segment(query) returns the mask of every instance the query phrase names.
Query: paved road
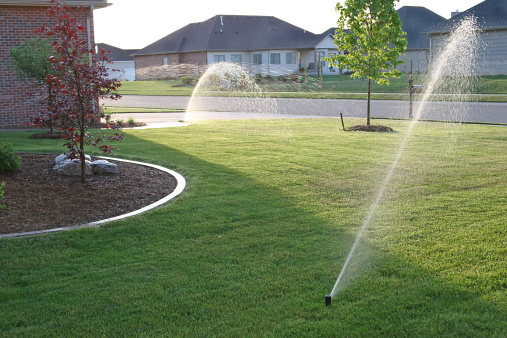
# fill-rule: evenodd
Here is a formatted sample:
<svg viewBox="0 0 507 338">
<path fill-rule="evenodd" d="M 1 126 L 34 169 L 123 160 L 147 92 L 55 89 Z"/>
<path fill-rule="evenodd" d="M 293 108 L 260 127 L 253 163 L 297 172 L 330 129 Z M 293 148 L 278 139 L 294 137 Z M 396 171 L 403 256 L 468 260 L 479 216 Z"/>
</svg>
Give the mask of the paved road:
<svg viewBox="0 0 507 338">
<path fill-rule="evenodd" d="M 255 98 L 195 97 L 191 103 L 192 119 L 227 119 L 269 117 L 277 118 L 290 117 L 339 117 L 340 113 L 345 117 L 365 117 L 367 101 L 363 100 L 304 99 L 293 99 L 285 98 L 277 99 Z M 427 102 L 420 110 L 420 118 L 457 121 L 466 121 L 492 123 L 507 123 L 507 103 L 471 103 Z M 104 102 L 106 106 L 145 107 L 179 108 L 186 109 L 189 105 L 190 97 L 172 96 L 136 96 L 128 95 L 117 101 L 108 101 Z M 371 117 L 407 118 L 409 113 L 409 103 L 405 101 L 374 100 L 371 106 Z M 185 120 L 185 113 L 172 113 L 170 114 L 154 114 L 157 122 Z M 418 113 L 421 103 L 416 101 L 413 108 L 414 114 Z"/>
</svg>

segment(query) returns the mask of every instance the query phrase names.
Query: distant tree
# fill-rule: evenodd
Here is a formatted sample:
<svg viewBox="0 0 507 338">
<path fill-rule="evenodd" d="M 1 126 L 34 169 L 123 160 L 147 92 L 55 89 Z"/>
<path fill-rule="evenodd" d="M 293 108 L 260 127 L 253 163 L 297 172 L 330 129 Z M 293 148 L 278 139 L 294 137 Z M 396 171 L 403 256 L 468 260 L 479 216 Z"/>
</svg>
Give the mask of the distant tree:
<svg viewBox="0 0 507 338">
<path fill-rule="evenodd" d="M 395 9 L 395 2 L 400 0 L 345 0 L 344 6 L 337 2 L 336 11 L 340 13 L 334 42 L 340 51 L 349 51 L 344 55 L 339 54 L 326 58 L 331 64 L 340 68 L 345 67 L 354 72 L 351 76 L 359 78 L 368 78 L 367 125 L 370 125 L 370 110 L 371 84 L 372 80 L 380 84 L 389 84 L 388 77 L 398 77 L 402 74 L 395 67 L 404 62 L 397 59 L 405 51 L 407 42 L 403 35 L 401 20 Z"/>
<path fill-rule="evenodd" d="M 122 140 L 124 135 L 116 133 L 108 137 L 102 132 L 92 134 L 88 131 L 91 126 L 100 120 L 100 115 L 98 107 L 98 99 L 107 98 L 115 100 L 121 97 L 116 90 L 122 85 L 118 80 L 109 78 L 108 71 L 105 66 L 108 62 L 107 52 L 102 49 L 97 53 L 88 47 L 88 42 L 86 34 L 86 27 L 80 24 L 76 17 L 76 13 L 69 7 L 64 5 L 59 1 L 52 0 L 53 5 L 48 11 L 54 22 L 54 27 L 43 26 L 37 31 L 45 33 L 47 37 L 51 39 L 55 54 L 49 58 L 53 71 L 46 79 L 46 83 L 54 89 L 56 98 L 63 104 L 59 104 L 59 113 L 66 122 L 61 129 L 65 131 L 64 138 L 68 141 L 64 144 L 69 148 L 68 157 L 81 159 L 81 182 L 86 183 L 85 145 L 97 146 L 101 142 L 105 140 Z M 112 153 L 115 148 L 107 145 L 102 145 L 98 147 L 105 153 Z M 75 11 L 84 11 L 79 6 Z M 110 128 L 118 128 L 113 123 Z"/>
<path fill-rule="evenodd" d="M 20 78 L 34 80 L 40 85 L 45 87 L 47 91 L 47 97 L 41 100 L 44 105 L 44 109 L 38 115 L 31 117 L 32 123 L 40 127 L 49 129 L 52 135 L 55 128 L 62 122 L 58 113 L 59 102 L 55 97 L 55 93 L 51 83 L 47 83 L 46 80 L 49 75 L 54 73 L 53 65 L 48 58 L 54 54 L 53 48 L 49 39 L 35 38 L 31 39 L 26 39 L 21 45 L 10 50 L 10 54 L 14 61 L 14 65 Z"/>
</svg>

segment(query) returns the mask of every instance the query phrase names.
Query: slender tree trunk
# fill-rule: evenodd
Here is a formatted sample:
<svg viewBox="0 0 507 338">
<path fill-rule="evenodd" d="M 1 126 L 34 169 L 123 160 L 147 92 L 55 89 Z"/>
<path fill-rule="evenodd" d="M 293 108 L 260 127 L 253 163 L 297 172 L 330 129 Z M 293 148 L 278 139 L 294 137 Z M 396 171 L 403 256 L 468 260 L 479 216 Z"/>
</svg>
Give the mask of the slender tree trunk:
<svg viewBox="0 0 507 338">
<path fill-rule="evenodd" d="M 86 183 L 86 168 L 85 155 L 84 148 L 85 128 L 85 117 L 83 113 L 81 113 L 80 119 L 81 117 L 80 136 L 80 149 L 79 154 L 80 152 L 81 168 L 81 181 L 83 184 Z"/>
<path fill-rule="evenodd" d="M 371 79 L 368 79 L 368 90 L 367 107 L 367 124 L 369 127 L 370 123 L 370 108 L 371 90 Z"/>
</svg>

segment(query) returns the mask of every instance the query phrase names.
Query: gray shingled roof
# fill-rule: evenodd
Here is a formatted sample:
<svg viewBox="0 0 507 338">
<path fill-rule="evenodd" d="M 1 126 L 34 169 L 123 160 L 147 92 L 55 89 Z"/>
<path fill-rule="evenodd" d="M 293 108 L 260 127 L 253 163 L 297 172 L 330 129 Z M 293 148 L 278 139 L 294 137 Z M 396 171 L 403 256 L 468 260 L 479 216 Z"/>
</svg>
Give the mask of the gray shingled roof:
<svg viewBox="0 0 507 338">
<path fill-rule="evenodd" d="M 404 6 L 397 10 L 399 16 L 402 23 L 402 30 L 408 34 L 404 37 L 407 39 L 407 50 L 424 49 L 430 49 L 430 37 L 422 33 L 426 31 L 431 27 L 446 22 L 447 20 L 439 15 L 424 7 L 414 6 Z"/>
<path fill-rule="evenodd" d="M 477 5 L 447 20 L 445 24 L 437 25 L 426 31 L 429 33 L 433 33 L 446 32 L 452 29 L 458 22 L 471 15 L 476 16 L 480 28 L 484 29 L 507 28 L 507 0 L 485 0 Z"/>
<path fill-rule="evenodd" d="M 106 44 L 102 43 L 97 43 L 98 47 L 110 52 L 112 53 L 108 55 L 108 58 L 112 61 L 132 61 L 135 59 L 130 55 L 133 53 L 137 51 L 137 49 L 123 49 Z"/>
<path fill-rule="evenodd" d="M 286 49 L 307 49 L 314 48 L 321 35 L 317 35 L 276 18 L 268 16 L 217 15 L 203 22 L 190 24 L 132 54 L 135 56 L 140 55 L 165 54 L 176 53 L 210 51 L 224 51 Z"/>
</svg>

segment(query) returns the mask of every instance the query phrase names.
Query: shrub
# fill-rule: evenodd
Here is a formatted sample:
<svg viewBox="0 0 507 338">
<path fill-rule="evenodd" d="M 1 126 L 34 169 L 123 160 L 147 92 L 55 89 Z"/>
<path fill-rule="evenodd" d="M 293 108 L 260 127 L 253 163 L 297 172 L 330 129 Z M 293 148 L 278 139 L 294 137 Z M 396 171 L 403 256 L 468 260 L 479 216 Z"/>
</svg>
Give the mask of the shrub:
<svg viewBox="0 0 507 338">
<path fill-rule="evenodd" d="M 12 144 L 0 144 L 0 173 L 5 172 L 14 172 L 20 169 L 21 165 L 20 158 L 13 152 L 12 148 Z"/>
<path fill-rule="evenodd" d="M 184 76 L 180 78 L 180 79 L 184 85 L 190 85 L 194 80 L 194 78 L 190 76 Z"/>
<path fill-rule="evenodd" d="M 260 83 L 262 83 L 263 79 L 263 77 L 261 73 L 256 73 L 255 78 L 254 77 L 255 82 L 259 84 Z"/>
<path fill-rule="evenodd" d="M 266 75 L 264 78 L 265 80 L 269 82 L 272 82 L 276 79 L 271 75 Z"/>
<path fill-rule="evenodd" d="M 288 82 L 288 77 L 285 75 L 281 75 L 278 77 L 278 81 L 281 82 Z"/>
<path fill-rule="evenodd" d="M 129 116 L 127 120 L 127 124 L 133 126 L 131 125 L 135 125 L 135 123 L 136 123 L 134 118 L 131 116 Z"/>
</svg>

